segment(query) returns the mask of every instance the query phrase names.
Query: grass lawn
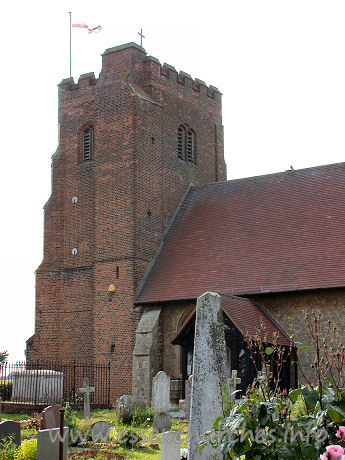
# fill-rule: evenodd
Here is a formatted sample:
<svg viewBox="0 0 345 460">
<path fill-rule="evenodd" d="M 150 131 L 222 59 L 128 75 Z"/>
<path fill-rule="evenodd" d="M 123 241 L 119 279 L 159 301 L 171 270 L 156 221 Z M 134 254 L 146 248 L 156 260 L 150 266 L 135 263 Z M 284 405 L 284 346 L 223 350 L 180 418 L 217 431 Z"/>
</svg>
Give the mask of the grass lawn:
<svg viewBox="0 0 345 460">
<path fill-rule="evenodd" d="M 75 412 L 76 426 L 84 435 L 94 422 L 103 420 L 107 422 L 114 427 L 110 433 L 110 440 L 111 444 L 88 444 L 88 451 L 82 450 L 76 447 L 71 447 L 69 451 L 68 460 L 74 460 L 81 459 L 100 460 L 104 459 L 107 460 L 112 458 L 134 460 L 156 460 L 160 459 L 160 434 L 152 437 L 153 423 L 153 419 L 149 417 L 140 423 L 132 424 L 124 424 L 117 421 L 115 410 L 97 409 L 91 411 L 91 418 L 88 420 L 84 420 L 82 411 Z M 138 433 L 142 433 L 149 439 L 143 440 L 141 446 L 137 444 L 133 447 L 125 447 L 117 443 L 118 435 L 121 430 L 123 434 L 121 436 L 122 439 L 126 437 L 126 432 L 134 430 Z M 185 441 L 188 428 L 187 422 L 179 419 L 172 419 L 172 430 L 181 430 L 181 435 L 183 442 L 182 447 L 188 447 Z M 17 421 L 29 418 L 29 415 L 23 414 L 2 414 L 3 419 L 13 420 Z M 21 429 L 22 439 L 36 435 L 36 430 L 29 430 Z"/>
</svg>

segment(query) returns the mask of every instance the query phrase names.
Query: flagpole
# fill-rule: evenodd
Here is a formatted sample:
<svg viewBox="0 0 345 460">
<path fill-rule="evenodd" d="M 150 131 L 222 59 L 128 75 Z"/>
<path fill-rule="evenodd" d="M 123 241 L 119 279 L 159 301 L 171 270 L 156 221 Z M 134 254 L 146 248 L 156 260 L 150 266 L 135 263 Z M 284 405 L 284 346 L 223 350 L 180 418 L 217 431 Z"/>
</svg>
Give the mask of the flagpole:
<svg viewBox="0 0 345 460">
<path fill-rule="evenodd" d="M 72 43 L 72 27 L 71 12 L 69 12 L 70 18 L 70 64 L 69 62 L 70 66 L 70 79 L 71 77 L 71 59 Z"/>
</svg>

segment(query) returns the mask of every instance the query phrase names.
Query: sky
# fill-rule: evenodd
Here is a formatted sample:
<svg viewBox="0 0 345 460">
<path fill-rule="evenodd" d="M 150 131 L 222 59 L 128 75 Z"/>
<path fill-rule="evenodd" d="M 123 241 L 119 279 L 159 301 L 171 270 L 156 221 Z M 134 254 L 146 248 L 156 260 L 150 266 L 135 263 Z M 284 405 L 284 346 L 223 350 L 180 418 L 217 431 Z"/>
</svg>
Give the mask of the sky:
<svg viewBox="0 0 345 460">
<path fill-rule="evenodd" d="M 223 123 L 225 131 L 225 154 L 229 179 L 284 171 L 292 166 L 296 169 L 345 161 L 345 2 L 337 0 L 270 0 L 184 1 L 166 2 L 153 0 L 124 2 L 112 0 L 28 1 L 18 0 L 0 5 L 2 21 L 0 29 L 1 51 L 0 93 L 1 175 L 0 187 L 2 211 L 0 265 L 0 351 L 9 350 L 11 361 L 24 359 L 25 341 L 34 333 L 35 269 L 41 264 L 43 248 L 43 207 L 50 194 L 50 160 L 57 147 L 57 84 L 69 75 L 69 11 L 72 11 L 72 23 L 85 23 L 91 27 L 102 25 L 102 32 L 90 35 L 83 29 L 72 29 L 72 75 L 76 81 L 81 74 L 93 71 L 97 77 L 101 66 L 101 54 L 108 48 L 133 41 L 140 43 L 138 32 L 142 27 L 145 37 L 143 45 L 148 54 L 220 89 L 223 94 Z"/>
</svg>

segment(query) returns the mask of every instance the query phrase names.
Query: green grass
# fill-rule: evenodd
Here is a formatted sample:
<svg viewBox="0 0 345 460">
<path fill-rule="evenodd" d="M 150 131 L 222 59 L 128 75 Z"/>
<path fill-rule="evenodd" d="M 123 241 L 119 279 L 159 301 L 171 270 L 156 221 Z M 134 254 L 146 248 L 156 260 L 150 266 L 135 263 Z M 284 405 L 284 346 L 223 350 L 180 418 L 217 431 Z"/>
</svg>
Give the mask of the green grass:
<svg viewBox="0 0 345 460">
<path fill-rule="evenodd" d="M 76 412 L 77 424 L 78 428 L 85 432 L 94 422 L 103 420 L 114 426 L 113 430 L 110 434 L 110 439 L 118 434 L 121 429 L 142 431 L 144 428 L 148 431 L 144 434 L 149 437 L 153 429 L 153 421 L 152 419 L 138 426 L 124 424 L 117 421 L 115 410 L 101 409 L 95 409 L 91 411 L 91 417 L 88 421 L 83 418 L 83 411 Z M 153 445 L 147 440 L 143 447 L 127 448 L 121 446 L 115 449 L 110 448 L 108 449 L 122 456 L 127 460 L 156 460 L 160 459 L 160 442 L 161 434 L 154 436 Z M 183 430 L 182 439 L 185 440 L 188 427 L 187 423 L 178 419 L 172 419 L 172 430 Z M 24 420 L 30 417 L 28 414 L 2 414 L 3 419 L 13 420 L 15 421 Z M 25 438 L 36 435 L 36 430 L 27 430 L 21 429 L 22 438 Z M 98 456 L 92 458 L 95 460 L 109 459 L 100 449 Z M 69 459 L 72 453 L 77 451 L 77 449 L 70 449 Z M 183 442 L 181 447 L 187 448 L 187 443 Z"/>
</svg>

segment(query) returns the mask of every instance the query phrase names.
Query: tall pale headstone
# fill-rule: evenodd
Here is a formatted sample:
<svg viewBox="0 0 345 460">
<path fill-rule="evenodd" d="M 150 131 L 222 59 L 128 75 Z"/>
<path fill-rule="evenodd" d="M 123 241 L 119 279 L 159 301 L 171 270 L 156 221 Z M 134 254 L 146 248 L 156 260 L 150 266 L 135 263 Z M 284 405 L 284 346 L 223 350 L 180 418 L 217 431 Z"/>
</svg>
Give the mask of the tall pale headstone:
<svg viewBox="0 0 345 460">
<path fill-rule="evenodd" d="M 223 408 L 221 396 L 223 386 L 228 386 L 229 376 L 227 362 L 224 330 L 223 315 L 220 295 L 214 292 L 207 292 L 197 299 L 193 364 L 193 379 L 191 401 L 191 416 L 189 428 L 189 437 L 188 460 L 209 460 L 210 458 L 221 459 L 222 455 L 217 451 L 207 447 L 200 451 L 198 443 L 206 432 L 211 430 L 217 417 L 222 416 Z"/>
<path fill-rule="evenodd" d="M 152 390 L 152 406 L 154 410 L 158 413 L 164 413 L 169 412 L 170 400 L 170 379 L 164 371 L 159 371 L 153 379 Z"/>
<path fill-rule="evenodd" d="M 171 416 L 168 414 L 170 406 L 170 379 L 164 371 L 159 371 L 153 379 L 152 386 L 152 406 L 155 412 L 153 424 L 153 429 L 160 432 L 165 431 L 170 430 L 171 426 Z"/>
<path fill-rule="evenodd" d="M 163 432 L 161 436 L 161 460 L 181 460 L 181 435 L 180 431 L 169 431 L 167 432 Z"/>
</svg>

